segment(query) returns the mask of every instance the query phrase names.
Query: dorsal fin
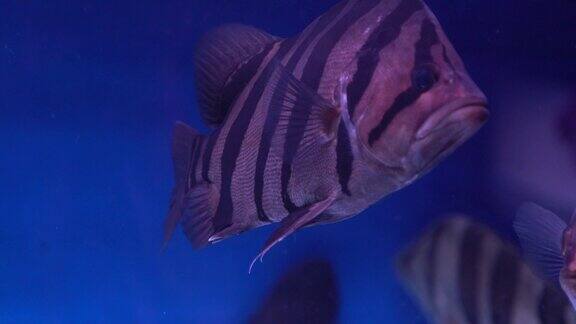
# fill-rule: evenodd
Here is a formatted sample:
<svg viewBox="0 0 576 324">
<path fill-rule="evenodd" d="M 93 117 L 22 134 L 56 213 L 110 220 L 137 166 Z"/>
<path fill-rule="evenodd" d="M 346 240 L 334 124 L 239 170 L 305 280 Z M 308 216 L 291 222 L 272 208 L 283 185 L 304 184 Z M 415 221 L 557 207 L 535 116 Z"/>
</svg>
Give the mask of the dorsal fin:
<svg viewBox="0 0 576 324">
<path fill-rule="evenodd" d="M 216 127 L 222 123 L 229 108 L 222 104 L 222 90 L 233 74 L 245 62 L 260 52 L 268 45 L 280 40 L 280 39 L 253 27 L 237 24 L 228 24 L 215 29 L 203 37 L 198 46 L 195 58 L 196 80 L 201 114 L 205 123 L 212 127 Z"/>
</svg>

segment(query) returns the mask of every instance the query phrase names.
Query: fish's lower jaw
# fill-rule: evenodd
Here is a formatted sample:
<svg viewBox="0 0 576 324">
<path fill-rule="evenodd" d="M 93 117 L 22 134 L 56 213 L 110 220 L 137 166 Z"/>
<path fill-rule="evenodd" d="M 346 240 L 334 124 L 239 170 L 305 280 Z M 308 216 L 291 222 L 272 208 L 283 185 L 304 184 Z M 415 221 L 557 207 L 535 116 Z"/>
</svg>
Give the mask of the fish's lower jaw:
<svg viewBox="0 0 576 324">
<path fill-rule="evenodd" d="M 432 170 L 437 165 L 451 154 L 471 137 L 481 127 L 468 128 L 470 127 L 461 127 L 457 125 L 453 125 L 444 129 L 444 131 L 436 133 L 422 140 L 416 142 L 411 149 L 413 175 L 420 177 Z"/>
<path fill-rule="evenodd" d="M 485 106 L 481 105 L 480 102 L 473 99 L 467 99 L 469 100 L 460 102 L 458 108 L 449 107 L 450 112 L 448 114 L 444 113 L 442 121 L 434 121 L 432 126 L 432 122 L 426 121 L 416 134 L 415 141 L 410 150 L 415 172 L 421 175 L 425 174 L 469 139 L 481 128 L 488 118 L 489 113 Z M 430 116 L 429 120 L 435 118 Z"/>
</svg>

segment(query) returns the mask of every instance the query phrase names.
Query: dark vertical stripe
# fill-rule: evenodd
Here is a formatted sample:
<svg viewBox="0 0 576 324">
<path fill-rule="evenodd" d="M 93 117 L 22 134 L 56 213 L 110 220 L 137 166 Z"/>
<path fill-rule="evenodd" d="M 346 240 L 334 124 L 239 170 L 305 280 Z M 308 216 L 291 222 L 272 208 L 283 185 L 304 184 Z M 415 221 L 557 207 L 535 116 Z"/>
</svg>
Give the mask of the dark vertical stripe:
<svg viewBox="0 0 576 324">
<path fill-rule="evenodd" d="M 259 65 L 254 62 L 251 64 L 247 64 L 241 67 L 239 71 L 233 75 L 231 80 L 226 85 L 223 89 L 222 94 L 218 103 L 219 107 L 218 109 L 225 110 L 230 114 L 230 109 L 233 104 L 237 99 L 243 90 L 258 71 Z M 226 120 L 226 116 L 224 116 L 223 120 Z"/>
<path fill-rule="evenodd" d="M 482 256 L 482 245 L 484 241 L 483 229 L 473 226 L 464 231 L 462 243 L 460 247 L 459 257 L 458 282 L 460 299 L 464 308 L 464 312 L 469 323 L 474 324 L 478 323 L 480 313 L 478 308 L 479 304 L 479 292 L 481 288 L 478 286 L 481 274 Z"/>
<path fill-rule="evenodd" d="M 542 324 L 566 324 L 566 314 L 568 309 L 571 309 L 569 302 L 563 292 L 556 288 L 551 286 L 546 286 L 544 289 L 540 298 L 539 307 L 539 317 Z"/>
<path fill-rule="evenodd" d="M 213 221 L 214 232 L 217 233 L 228 227 L 232 224 L 233 206 L 231 187 L 233 173 L 235 169 L 237 159 L 240 153 L 245 135 L 260 99 L 269 80 L 274 65 L 268 63 L 255 83 L 232 125 L 225 139 L 224 148 L 221 158 L 221 175 L 220 200 Z M 271 46 L 256 57 L 249 64 L 256 64 L 260 66 L 262 62 L 272 48 Z"/>
<path fill-rule="evenodd" d="M 433 303 L 436 301 L 435 291 L 436 293 L 437 277 L 437 267 L 439 243 L 441 238 L 445 233 L 449 227 L 448 223 L 444 223 L 434 228 L 433 232 L 432 232 L 426 256 L 426 262 L 424 265 L 425 269 L 422 270 L 425 271 L 425 284 L 428 300 L 432 303 L 434 308 L 437 306 Z"/>
<path fill-rule="evenodd" d="M 191 168 L 191 172 L 190 179 L 191 187 L 195 185 L 196 185 L 196 172 L 198 167 L 198 163 L 202 154 L 203 139 L 199 138 L 196 144 L 196 149 L 195 147 Z"/>
<path fill-rule="evenodd" d="M 327 60 L 334 47 L 349 27 L 359 19 L 375 7 L 380 2 L 377 0 L 360 0 L 334 25 L 325 33 L 315 46 L 308 59 L 305 66 L 301 81 L 312 89 L 317 91 L 324 71 Z M 284 144 L 283 160 L 281 178 L 282 194 L 282 198 L 285 209 L 290 212 L 294 211 L 297 207 L 291 200 L 289 196 L 288 184 L 291 177 L 291 169 L 293 160 L 297 151 L 305 129 L 305 125 L 297 126 L 296 120 L 308 119 L 309 111 L 303 111 L 301 116 L 297 116 L 293 113 L 290 118 L 286 140 Z M 303 102 L 297 102 L 296 105 L 301 105 Z"/>
<path fill-rule="evenodd" d="M 417 90 L 413 87 L 411 87 L 399 95 L 395 99 L 392 105 L 386 112 L 377 127 L 376 127 L 370 131 L 368 141 L 371 147 L 381 136 L 399 112 L 412 104 L 421 96 L 421 92 Z"/>
<path fill-rule="evenodd" d="M 494 324 L 506 324 L 511 323 L 514 305 L 518 290 L 522 288 L 518 286 L 520 271 L 519 258 L 508 250 L 500 250 L 496 258 L 490 282 L 490 299 L 492 307 L 492 319 Z"/>
<path fill-rule="evenodd" d="M 273 107 L 268 107 L 265 121 L 263 126 L 263 130 L 259 146 L 255 169 L 254 195 L 254 199 L 257 212 L 257 216 L 260 221 L 266 222 L 270 222 L 269 218 L 266 214 L 263 207 L 264 179 L 264 174 L 274 132 L 275 126 L 278 122 L 281 109 Z M 282 43 L 283 47 L 275 57 L 280 61 L 283 59 L 293 44 Z M 280 95 L 278 91 L 285 86 L 281 83 L 279 83 L 272 97 L 276 98 Z M 275 100 L 271 100 L 272 103 Z"/>
<path fill-rule="evenodd" d="M 260 54 L 252 58 L 247 64 L 243 65 L 230 82 L 224 89 L 223 103 L 224 107 L 232 105 L 239 97 L 239 96 L 242 91 L 257 72 L 267 52 L 271 49 L 270 45 L 267 50 L 265 50 Z M 220 126 L 208 137 L 204 152 L 202 164 L 202 177 L 205 182 L 212 183 L 211 179 L 209 178 L 210 164 L 213 152 L 214 149 L 221 132 L 222 126 Z M 231 109 L 228 108 L 229 113 Z"/>
<path fill-rule="evenodd" d="M 348 131 L 344 123 L 340 123 L 338 131 L 338 138 L 336 150 L 337 150 L 337 170 L 340 187 L 342 192 L 350 197 L 352 194 L 349 188 L 349 182 L 352 175 L 353 159 L 353 154 Z"/>
<path fill-rule="evenodd" d="M 398 96 L 391 107 L 387 109 L 380 123 L 369 133 L 369 144 L 372 145 L 384 132 L 398 113 L 415 102 L 423 93 L 422 91 L 414 86 L 412 86 Z M 439 41 L 435 26 L 429 19 L 425 19 L 422 25 L 420 38 L 416 45 L 414 69 L 416 69 L 428 63 L 433 62 L 433 59 L 431 50 L 433 45 L 437 44 Z"/>
<path fill-rule="evenodd" d="M 359 53 L 357 71 L 347 89 L 349 115 L 353 118 L 355 109 L 362 96 L 366 90 L 374 74 L 379 61 L 379 52 L 399 36 L 403 24 L 417 11 L 423 8 L 421 1 L 417 0 L 404 0 L 389 14 L 371 34 Z M 351 195 L 348 185 L 352 172 L 353 162 L 353 156 L 351 150 L 349 135 L 341 123 L 339 131 L 337 150 L 337 171 L 342 192 L 348 195 Z"/>
<path fill-rule="evenodd" d="M 270 220 L 265 213 L 263 206 L 264 176 L 267 161 L 271 146 L 272 138 L 279 120 L 281 110 L 277 107 L 268 107 L 266 118 L 260 142 L 255 171 L 255 176 L 254 195 L 258 218 L 262 221 L 269 222 Z M 311 31 L 308 31 L 305 38 L 294 52 L 285 66 L 287 71 L 293 71 L 296 65 L 312 42 L 342 10 L 345 6 L 346 1 L 342 1 L 329 12 L 321 17 Z M 274 91 L 273 98 L 270 103 L 278 102 L 284 94 L 286 90 L 286 83 L 280 83 Z M 284 59 L 288 51 L 292 46 L 292 44 L 282 44 L 286 50 L 280 50 L 276 57 L 280 62 Z"/>
<path fill-rule="evenodd" d="M 396 9 L 390 13 L 371 34 L 359 53 L 357 71 L 347 89 L 348 105 L 350 116 L 353 117 L 355 109 L 360 100 L 372 79 L 379 61 L 379 55 L 383 48 L 384 48 L 398 38 L 401 32 L 401 28 L 412 15 L 419 10 L 423 9 L 422 1 L 416 0 L 405 0 L 400 2 Z"/>
<path fill-rule="evenodd" d="M 200 148 L 199 149 L 200 136 L 197 136 L 192 139 L 192 148 L 190 151 L 188 161 L 190 161 L 190 164 L 185 167 L 189 168 L 186 171 L 186 176 L 185 180 L 187 183 L 186 191 L 193 187 L 195 184 L 194 168 L 194 164 L 195 156 L 197 156 Z"/>
<path fill-rule="evenodd" d="M 208 137 L 206 145 L 204 149 L 203 159 L 202 164 L 202 179 L 208 183 L 212 183 L 211 179 L 209 178 L 210 164 L 213 151 L 216 143 L 220 135 L 221 130 L 222 126 L 218 128 Z"/>
</svg>

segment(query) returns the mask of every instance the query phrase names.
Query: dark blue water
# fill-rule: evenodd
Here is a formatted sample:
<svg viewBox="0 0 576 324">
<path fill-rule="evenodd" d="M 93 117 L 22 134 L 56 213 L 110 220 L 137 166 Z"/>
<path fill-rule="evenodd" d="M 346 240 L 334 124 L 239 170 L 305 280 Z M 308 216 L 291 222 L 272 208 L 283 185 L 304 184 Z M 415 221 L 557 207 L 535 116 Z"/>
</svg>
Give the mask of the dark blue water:
<svg viewBox="0 0 576 324">
<path fill-rule="evenodd" d="M 257 230 L 200 251 L 193 251 L 179 230 L 166 252 L 161 253 L 162 227 L 172 186 L 170 139 L 172 124 L 179 119 L 206 131 L 198 116 L 192 73 L 193 49 L 198 38 L 208 29 L 227 22 L 247 23 L 284 37 L 296 34 L 337 1 L 290 0 L 258 1 L 199 0 L 177 1 L 0 1 L 0 12 L 0 321 L 4 323 L 126 323 L 238 323 L 246 320 L 282 273 L 293 265 L 312 258 L 325 258 L 333 265 L 340 292 L 339 323 L 424 323 L 424 317 L 394 277 L 392 258 L 396 252 L 443 212 L 465 211 L 507 233 L 513 204 L 523 198 L 521 189 L 508 196 L 498 186 L 501 176 L 494 175 L 495 147 L 501 144 L 501 129 L 507 125 L 499 112 L 530 127 L 531 120 L 522 121 L 524 106 L 509 105 L 518 97 L 523 100 L 543 89 L 556 98 L 569 98 L 566 92 L 576 90 L 576 3 L 566 0 L 512 2 L 471 0 L 455 2 L 428 1 L 473 75 L 492 103 L 492 119 L 482 131 L 424 179 L 383 201 L 353 219 L 338 224 L 307 229 L 280 243 L 249 276 L 248 264 L 272 229 Z M 559 203 L 553 190 L 531 196 Z M 535 109 L 548 109 L 545 103 Z"/>
</svg>

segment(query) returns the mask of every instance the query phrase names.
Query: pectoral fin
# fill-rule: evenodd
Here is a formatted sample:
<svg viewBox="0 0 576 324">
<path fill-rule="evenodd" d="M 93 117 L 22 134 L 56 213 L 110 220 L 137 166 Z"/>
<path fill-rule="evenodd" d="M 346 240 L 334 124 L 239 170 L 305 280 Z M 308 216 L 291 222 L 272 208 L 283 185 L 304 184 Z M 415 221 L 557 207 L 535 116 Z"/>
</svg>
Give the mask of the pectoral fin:
<svg viewBox="0 0 576 324">
<path fill-rule="evenodd" d="M 329 207 L 333 202 L 335 200 L 336 194 L 332 194 L 329 198 L 302 208 L 289 215 L 282 221 L 280 226 L 269 238 L 260 252 L 253 260 L 250 265 L 249 272 L 250 273 L 254 264 L 259 258 L 261 261 L 264 256 L 272 247 L 297 230 L 305 226 L 312 221 Z"/>
<path fill-rule="evenodd" d="M 267 88 L 263 96 L 265 101 L 271 102 L 271 107 L 279 110 L 279 120 L 272 141 L 272 147 L 282 148 L 284 142 L 291 141 L 295 138 L 300 138 L 299 150 L 305 153 L 308 149 L 335 139 L 341 118 L 341 108 L 325 99 L 304 83 L 296 78 L 277 61 L 273 61 L 274 67 L 271 73 L 270 80 L 271 86 Z"/>
</svg>

